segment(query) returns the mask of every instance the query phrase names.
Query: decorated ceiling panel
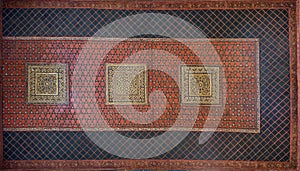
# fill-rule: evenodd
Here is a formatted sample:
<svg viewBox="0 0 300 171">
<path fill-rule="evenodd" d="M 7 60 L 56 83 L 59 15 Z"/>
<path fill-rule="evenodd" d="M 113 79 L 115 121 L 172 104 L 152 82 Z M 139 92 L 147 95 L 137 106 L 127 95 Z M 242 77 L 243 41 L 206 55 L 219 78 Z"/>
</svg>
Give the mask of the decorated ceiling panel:
<svg viewBox="0 0 300 171">
<path fill-rule="evenodd" d="M 62 3 L 60 8 L 54 8 L 52 3 L 42 3 L 31 6 L 27 4 L 6 2 L 2 11 L 2 99 L 3 167 L 14 169 L 18 168 L 35 169 L 97 168 L 116 169 L 188 169 L 233 167 L 238 168 L 244 167 L 264 169 L 296 168 L 297 137 L 295 72 L 295 3 L 260 3 L 266 6 L 258 6 L 250 2 L 243 5 L 236 2 L 227 3 L 221 8 L 217 6 L 199 6 L 195 4 L 182 3 L 182 9 L 173 4 L 164 3 L 164 9 L 156 7 L 154 2 L 152 8 L 137 4 L 108 6 L 99 2 L 88 2 L 84 4 L 74 4 Z"/>
</svg>

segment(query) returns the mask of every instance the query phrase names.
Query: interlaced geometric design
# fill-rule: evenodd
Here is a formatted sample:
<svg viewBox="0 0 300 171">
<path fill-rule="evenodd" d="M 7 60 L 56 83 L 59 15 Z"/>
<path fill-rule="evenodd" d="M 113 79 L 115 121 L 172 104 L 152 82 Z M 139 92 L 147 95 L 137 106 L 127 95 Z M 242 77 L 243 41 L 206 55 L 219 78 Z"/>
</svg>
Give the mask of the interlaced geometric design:
<svg viewBox="0 0 300 171">
<path fill-rule="evenodd" d="M 188 137 L 172 150 L 155 158 L 158 159 L 213 160 L 271 161 L 289 162 L 290 152 L 290 65 L 288 18 L 288 10 L 283 9 L 249 10 L 224 10 L 158 11 L 103 10 L 89 9 L 3 9 L 3 36 L 91 36 L 104 26 L 120 18 L 135 14 L 148 12 L 163 13 L 182 18 L 200 29 L 209 38 L 258 38 L 260 42 L 260 58 L 261 133 L 255 134 L 217 132 L 202 146 L 198 142 L 200 132 L 191 132 Z M 82 131 L 67 131 L 23 132 L 5 131 L 4 136 L 4 160 L 73 160 L 96 159 L 121 159 L 108 153 L 94 145 Z M 120 132 L 125 136 L 140 139 L 156 136 L 161 132 L 137 132 Z M 21 58 L 33 59 L 34 57 L 24 53 L 20 56 L 7 57 L 6 45 L 3 44 L 4 63 L 14 63 Z M 168 32 L 173 33 L 174 37 L 182 37 L 187 29 L 179 26 L 174 30 L 163 28 Z M 124 24 L 124 27 L 117 28 L 113 31 L 126 35 L 129 32 L 134 32 L 134 28 Z M 24 102 L 17 100 L 6 102 L 7 97 L 3 99 L 8 105 L 3 109 L 5 114 L 14 106 Z M 5 93 L 7 86 L 16 86 L 16 92 L 8 92 L 6 93 L 17 93 L 18 89 L 25 88 L 12 81 L 3 81 L 7 84 L 2 88 Z M 41 58 L 46 61 L 55 62 L 57 55 L 53 47 L 47 47 L 53 56 Z M 64 106 L 57 111 L 56 117 L 68 117 L 64 113 Z M 29 117 L 37 117 L 32 114 L 23 114 Z M 120 150 L 126 150 L 126 146 L 120 146 Z M 13 123 L 14 117 L 6 121 Z M 127 151 L 133 154 L 140 151 Z M 169 137 L 169 140 L 176 139 L 176 137 Z M 167 140 L 160 145 L 165 146 Z M 140 37 L 150 37 L 147 34 Z M 186 37 L 196 38 L 191 35 Z M 20 72 L 16 69 L 13 73 Z M 150 35 L 151 38 L 158 35 Z M 10 68 L 4 68 L 5 72 Z"/>
<path fill-rule="evenodd" d="M 181 82 L 183 89 L 181 97 L 181 102 L 183 103 L 187 103 L 196 104 L 200 102 L 201 104 L 206 105 L 217 105 L 221 103 L 220 100 L 222 95 L 220 95 L 219 80 L 220 80 L 219 73 L 219 68 L 217 67 L 210 67 L 206 66 L 205 68 L 200 66 L 195 66 L 191 65 L 193 66 L 183 67 L 181 69 Z M 244 75 L 246 75 L 245 72 Z"/>
<path fill-rule="evenodd" d="M 68 92 L 67 69 L 67 65 L 63 64 L 27 64 L 27 85 L 28 89 L 27 96 L 27 103 L 34 103 L 63 104 L 67 104 L 69 100 L 68 97 Z"/>
<path fill-rule="evenodd" d="M 106 103 L 111 104 L 146 104 L 147 102 L 146 82 L 147 78 L 145 73 L 146 67 L 145 65 L 126 65 L 106 64 Z M 133 79 L 131 75 L 135 76 Z M 127 97 L 128 94 L 128 99 Z"/>
</svg>

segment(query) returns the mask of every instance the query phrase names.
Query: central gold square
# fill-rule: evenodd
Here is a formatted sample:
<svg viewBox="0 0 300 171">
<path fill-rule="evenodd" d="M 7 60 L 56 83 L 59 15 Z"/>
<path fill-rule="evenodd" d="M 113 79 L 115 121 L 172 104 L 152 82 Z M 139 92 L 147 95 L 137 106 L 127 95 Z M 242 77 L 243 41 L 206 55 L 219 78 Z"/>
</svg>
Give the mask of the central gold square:
<svg viewBox="0 0 300 171">
<path fill-rule="evenodd" d="M 212 87 L 211 74 L 192 74 L 191 78 L 190 76 L 189 79 L 189 92 L 190 96 L 212 96 Z"/>
<path fill-rule="evenodd" d="M 58 95 L 58 73 L 36 73 L 35 88 L 35 95 Z"/>
<path fill-rule="evenodd" d="M 106 104 L 117 104 L 121 105 L 136 104 L 147 104 L 147 91 L 146 86 L 147 82 L 146 69 L 146 65 L 138 64 L 106 64 Z"/>
<path fill-rule="evenodd" d="M 193 105 L 197 104 L 206 105 L 221 105 L 221 101 L 220 80 L 220 74 L 219 76 L 220 69 L 218 66 L 214 66 L 192 65 L 182 65 L 180 68 L 180 80 L 182 89 L 180 98 L 182 104 L 188 104 Z"/>
</svg>

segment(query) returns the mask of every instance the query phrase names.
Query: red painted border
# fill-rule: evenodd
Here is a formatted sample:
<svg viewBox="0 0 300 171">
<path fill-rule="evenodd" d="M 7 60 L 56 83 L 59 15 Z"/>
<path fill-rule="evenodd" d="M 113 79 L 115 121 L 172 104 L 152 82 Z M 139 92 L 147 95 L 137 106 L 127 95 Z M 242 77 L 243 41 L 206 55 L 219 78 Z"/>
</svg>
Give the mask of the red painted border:
<svg viewBox="0 0 300 171">
<path fill-rule="evenodd" d="M 107 9 L 114 9 L 120 10 L 124 9 L 129 10 L 186 10 L 209 9 L 274 9 L 290 7 L 290 2 L 296 2 L 296 0 L 265 0 L 261 1 L 257 0 L 178 0 L 174 1 L 170 0 L 149 0 L 145 1 L 141 0 L 81 0 L 67 0 L 63 1 L 53 0 L 4 0 L 3 8 L 84 8 Z"/>
<path fill-rule="evenodd" d="M 188 2 L 183 0 L 180 1 L 152 0 L 146 2 L 136 0 L 132 1 L 128 0 L 118 1 L 114 0 L 98 1 L 81 1 L 69 0 L 62 2 L 55 0 L 32 0 L 26 1 L 16 0 L 14 1 L 4 0 L 3 7 L 8 8 L 85 8 L 108 9 L 147 10 L 174 10 L 178 9 L 182 10 L 213 9 L 228 9 L 232 10 L 237 9 L 289 9 L 290 13 L 290 33 L 294 33 L 290 35 L 291 45 L 291 87 L 291 158 L 291 162 L 285 163 L 281 162 L 237 161 L 209 161 L 187 160 L 128 160 L 123 160 L 71 161 L 4 161 L 2 165 L 6 168 L 41 169 L 42 168 L 56 169 L 69 168 L 108 168 L 132 169 L 136 168 L 171 169 L 192 169 L 215 168 L 229 168 L 258 169 L 285 169 L 292 168 L 296 169 L 298 160 L 298 167 L 300 170 L 300 153 L 298 149 L 300 148 L 300 133 L 297 128 L 300 123 L 300 118 L 296 115 L 300 116 L 300 93 L 297 93 L 297 82 L 299 91 L 300 87 L 300 35 L 299 16 L 300 0 L 276 0 L 252 1 L 248 0 L 242 1 L 226 1 L 222 0 L 218 1 L 212 0 L 210 2 L 206 1 L 202 1 L 198 2 L 194 0 Z M 3 143 L 2 137 L 2 126 L 0 126 L 1 131 L 0 136 L 0 150 L 2 150 Z M 0 159 L 3 158 L 3 152 L 1 151 L 1 155 Z M 2 43 L 2 35 L 1 37 L 1 45 Z M 0 87 L 2 89 L 1 82 Z"/>
<path fill-rule="evenodd" d="M 290 153 L 290 160 L 291 164 L 295 167 L 297 167 L 297 139 L 298 134 L 297 127 L 297 120 L 298 122 L 297 112 L 297 64 L 296 60 L 297 56 L 297 41 L 296 37 L 297 33 L 296 10 L 296 2 L 294 7 L 289 8 L 289 37 L 290 45 L 289 43 L 290 53 L 290 126 L 290 148 L 291 146 Z"/>
<path fill-rule="evenodd" d="M 138 169 L 150 169 L 161 170 L 174 169 L 178 170 L 183 169 L 202 169 L 215 171 L 217 167 L 218 169 L 222 168 L 223 171 L 227 170 L 231 170 L 235 169 L 242 170 L 264 169 L 271 169 L 286 170 L 290 167 L 275 168 L 278 166 L 278 162 L 271 162 L 249 161 L 232 161 L 196 160 L 133 160 L 127 159 L 125 160 L 79 160 L 75 161 L 65 160 L 56 160 L 50 161 L 42 160 L 32 160 L 28 161 L 26 160 L 10 161 L 6 161 L 4 167 L 10 169 L 39 169 L 43 168 L 52 169 L 106 169 L 115 169 L 120 170 L 131 169 L 129 170 Z M 283 163 L 288 165 L 288 162 Z"/>
<path fill-rule="evenodd" d="M 297 91 L 298 97 L 298 104 L 297 108 L 298 118 L 298 138 L 297 147 L 298 153 L 297 151 L 298 156 L 297 160 L 298 164 L 298 170 L 300 170 L 300 136 L 300 131 L 299 127 L 300 123 L 300 89 L 300 0 L 297 0 L 296 14 L 297 34 L 296 33 L 297 41 L 297 49 L 296 47 L 297 56 L 296 60 L 297 66 L 297 79 L 298 87 Z"/>
</svg>

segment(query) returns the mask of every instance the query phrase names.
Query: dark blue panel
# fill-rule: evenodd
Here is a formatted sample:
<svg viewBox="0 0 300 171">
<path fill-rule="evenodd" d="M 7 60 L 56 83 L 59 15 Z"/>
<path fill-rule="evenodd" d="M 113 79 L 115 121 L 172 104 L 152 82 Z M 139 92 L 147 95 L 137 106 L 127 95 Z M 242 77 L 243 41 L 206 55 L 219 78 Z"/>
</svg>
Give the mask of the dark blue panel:
<svg viewBox="0 0 300 171">
<path fill-rule="evenodd" d="M 201 29 L 208 38 L 259 38 L 260 42 L 261 118 L 261 134 L 227 133 L 215 133 L 208 142 L 202 145 L 198 144 L 199 133 L 190 133 L 188 137 L 175 148 L 167 153 L 160 155 L 156 159 L 179 159 L 220 160 L 278 161 L 289 161 L 290 152 L 290 136 L 289 129 L 290 125 L 289 84 L 290 76 L 289 68 L 290 64 L 289 45 L 288 10 L 210 10 L 188 11 L 133 11 L 111 10 L 81 9 L 3 9 L 3 36 L 91 36 L 104 26 L 123 17 L 139 13 L 152 12 L 168 14 L 182 18 Z M 83 132 L 4 132 L 4 160 L 57 160 L 61 159 L 72 160 L 97 159 L 120 159 L 104 151 L 91 142 Z M 153 132 L 122 132 L 122 135 L 139 138 L 148 138 L 158 134 Z M 184 28 L 178 26 L 178 30 L 172 32 L 185 32 Z M 117 29 L 127 31 L 126 26 Z"/>
</svg>

